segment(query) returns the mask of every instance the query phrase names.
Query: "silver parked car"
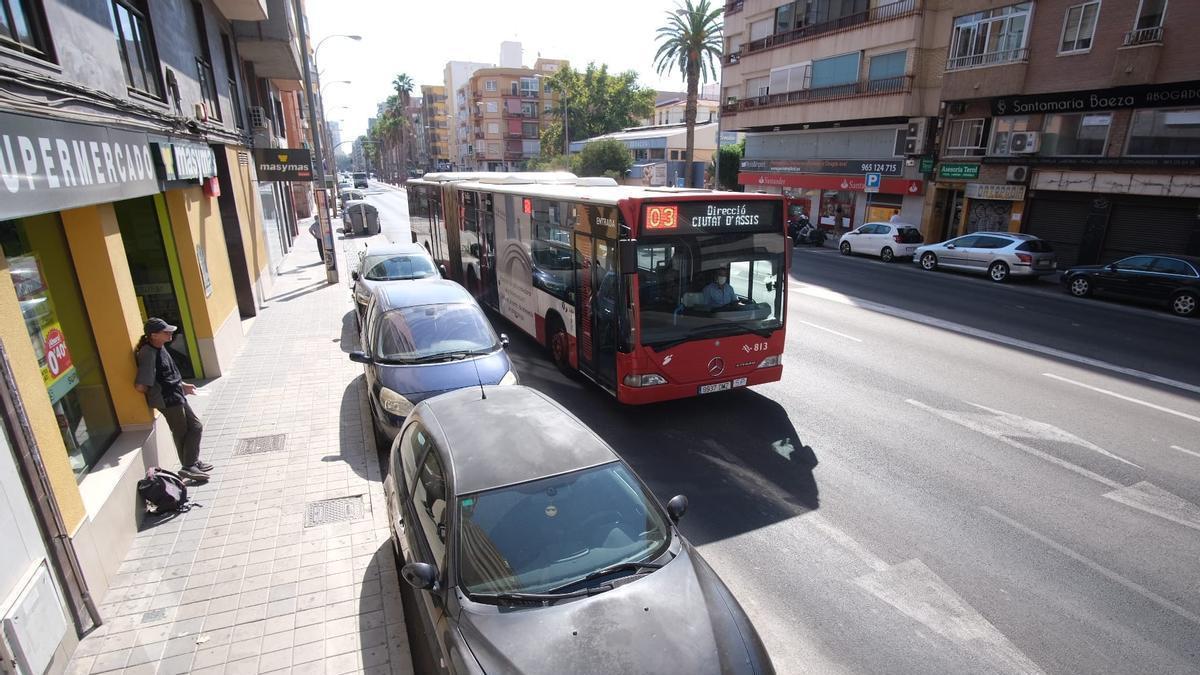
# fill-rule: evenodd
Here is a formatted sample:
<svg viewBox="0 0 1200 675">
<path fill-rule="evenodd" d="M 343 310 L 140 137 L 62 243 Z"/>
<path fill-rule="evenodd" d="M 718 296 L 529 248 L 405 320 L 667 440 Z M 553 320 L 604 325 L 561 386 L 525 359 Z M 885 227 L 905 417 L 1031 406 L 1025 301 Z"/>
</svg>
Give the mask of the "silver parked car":
<svg viewBox="0 0 1200 675">
<path fill-rule="evenodd" d="M 357 269 L 351 271 L 352 293 L 355 301 L 356 317 L 360 324 L 366 317 L 366 310 L 373 293 L 379 286 L 386 283 L 443 277 L 441 270 L 424 248 L 418 245 L 405 243 L 401 244 L 379 243 L 369 246 L 361 252 Z"/>
<path fill-rule="evenodd" d="M 931 271 L 941 267 L 985 274 L 994 282 L 1004 282 L 1011 277 L 1032 278 L 1057 272 L 1057 257 L 1050 243 L 1028 234 L 997 232 L 976 232 L 939 243 L 920 246 L 915 250 L 912 260 L 926 270 Z"/>
</svg>

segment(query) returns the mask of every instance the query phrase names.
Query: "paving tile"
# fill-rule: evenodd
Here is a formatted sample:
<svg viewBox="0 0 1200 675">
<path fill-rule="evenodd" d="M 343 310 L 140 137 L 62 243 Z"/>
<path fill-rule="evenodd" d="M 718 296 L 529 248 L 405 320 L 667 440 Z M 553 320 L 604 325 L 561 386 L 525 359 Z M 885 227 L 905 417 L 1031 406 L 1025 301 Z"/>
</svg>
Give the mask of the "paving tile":
<svg viewBox="0 0 1200 675">
<path fill-rule="evenodd" d="M 260 656 L 258 664 L 258 673 L 267 673 L 292 666 L 292 657 L 290 649 L 283 649 L 277 651 L 265 653 Z"/>
<path fill-rule="evenodd" d="M 256 637 L 250 639 L 234 642 L 230 646 L 229 652 L 227 658 L 229 662 L 255 657 L 261 652 L 261 647 L 264 640 L 260 637 Z"/>
<path fill-rule="evenodd" d="M 293 664 L 300 664 L 312 661 L 317 661 L 323 659 L 325 655 L 324 650 L 324 641 L 310 643 L 293 647 L 291 651 Z"/>
<path fill-rule="evenodd" d="M 159 663 L 158 671 L 158 675 L 185 675 L 192 672 L 192 666 L 193 656 L 191 652 L 184 654 L 166 657 Z"/>
<path fill-rule="evenodd" d="M 114 671 L 124 668 L 131 650 L 127 648 L 103 653 L 96 656 L 91 669 L 90 673 L 98 673 Z"/>
</svg>

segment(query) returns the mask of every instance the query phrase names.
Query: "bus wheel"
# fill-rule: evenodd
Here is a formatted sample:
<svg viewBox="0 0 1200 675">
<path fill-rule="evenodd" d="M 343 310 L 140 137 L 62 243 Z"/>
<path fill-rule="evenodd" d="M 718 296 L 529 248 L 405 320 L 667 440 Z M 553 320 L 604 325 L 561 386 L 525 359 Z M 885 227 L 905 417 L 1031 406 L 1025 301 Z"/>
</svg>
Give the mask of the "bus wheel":
<svg viewBox="0 0 1200 675">
<path fill-rule="evenodd" d="M 557 367 L 563 372 L 569 374 L 571 369 L 569 355 L 569 339 L 561 320 L 555 317 L 550 323 L 548 332 L 547 343 L 552 359 Z"/>
</svg>

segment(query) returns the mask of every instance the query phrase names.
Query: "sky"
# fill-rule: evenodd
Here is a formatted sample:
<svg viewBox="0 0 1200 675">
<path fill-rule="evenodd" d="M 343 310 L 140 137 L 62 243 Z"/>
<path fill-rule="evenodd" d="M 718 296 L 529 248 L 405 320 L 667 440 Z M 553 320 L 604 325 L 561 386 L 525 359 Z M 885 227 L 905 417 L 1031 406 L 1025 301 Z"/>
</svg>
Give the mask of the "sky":
<svg viewBox="0 0 1200 675">
<path fill-rule="evenodd" d="M 313 46 L 326 37 L 338 34 L 361 34 L 361 41 L 332 37 L 320 47 L 316 60 L 325 92 L 326 118 L 342 121 L 342 140 L 350 140 L 365 132 L 368 118 L 375 115 L 377 104 L 392 93 L 391 80 L 401 71 L 413 78 L 417 95 L 421 84 L 443 85 L 444 65 L 450 60 L 498 63 L 501 41 L 522 42 L 524 65 L 531 66 L 538 57 L 567 59 L 577 69 L 591 61 L 608 64 L 610 72 L 636 70 L 641 84 L 662 90 L 681 91 L 686 88 L 678 69 L 661 78 L 654 70 L 655 30 L 665 23 L 665 14 L 675 9 L 679 0 L 603 0 L 597 3 L 571 0 L 305 0 Z M 332 84 L 339 80 L 350 80 L 352 84 Z"/>
</svg>

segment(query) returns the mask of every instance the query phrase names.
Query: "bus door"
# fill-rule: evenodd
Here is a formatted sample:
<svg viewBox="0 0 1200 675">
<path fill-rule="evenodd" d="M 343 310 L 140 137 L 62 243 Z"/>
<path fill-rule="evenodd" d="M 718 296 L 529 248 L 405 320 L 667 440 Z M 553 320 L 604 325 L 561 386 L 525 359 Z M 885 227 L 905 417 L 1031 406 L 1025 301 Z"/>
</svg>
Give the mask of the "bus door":
<svg viewBox="0 0 1200 675">
<path fill-rule="evenodd" d="M 616 390 L 617 319 L 619 279 L 616 267 L 616 242 L 576 231 L 574 235 L 576 256 L 582 276 L 577 301 L 576 328 L 579 368 L 609 390 Z"/>
<path fill-rule="evenodd" d="M 494 309 L 499 310 L 498 289 L 498 282 L 495 269 L 496 261 L 495 247 L 496 243 L 495 226 L 494 195 L 490 193 L 480 193 L 479 240 L 479 261 L 481 273 L 482 291 L 482 301 Z"/>
</svg>

